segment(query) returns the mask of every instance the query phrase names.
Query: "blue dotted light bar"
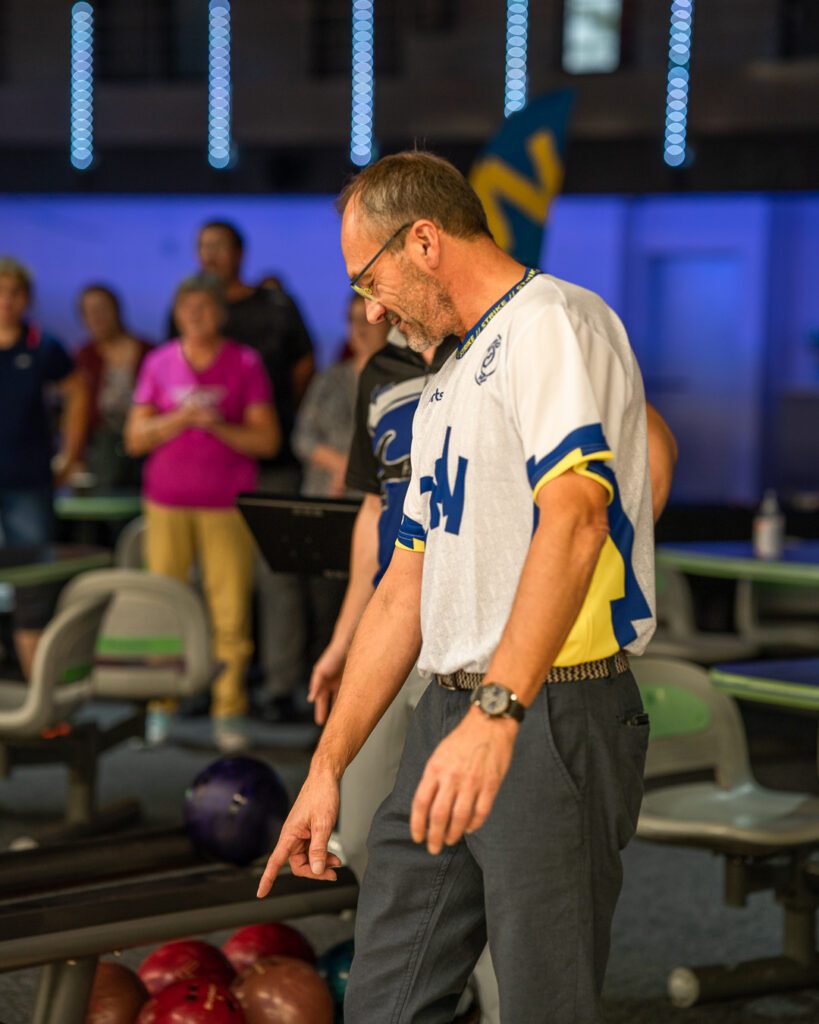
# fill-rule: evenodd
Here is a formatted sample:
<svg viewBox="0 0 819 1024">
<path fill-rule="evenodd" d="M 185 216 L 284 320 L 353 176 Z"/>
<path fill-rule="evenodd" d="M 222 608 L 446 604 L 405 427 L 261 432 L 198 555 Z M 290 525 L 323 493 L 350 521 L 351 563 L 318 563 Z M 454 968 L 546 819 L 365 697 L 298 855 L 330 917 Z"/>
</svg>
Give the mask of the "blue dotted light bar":
<svg viewBox="0 0 819 1024">
<path fill-rule="evenodd" d="M 375 82 L 374 75 L 374 0 L 354 0 L 352 7 L 352 96 L 350 158 L 355 165 L 362 167 L 367 165 L 374 159 L 373 125 L 374 95 Z"/>
<path fill-rule="evenodd" d="M 527 48 L 528 26 L 528 0 L 507 0 L 507 16 L 504 109 L 505 118 L 524 108 L 527 101 Z"/>
<path fill-rule="evenodd" d="M 230 0 L 209 0 L 208 99 L 208 161 L 215 169 L 224 169 L 230 166 L 232 154 L 231 120 L 232 92 L 230 58 L 231 39 Z"/>
<path fill-rule="evenodd" d="M 678 167 L 685 162 L 687 154 L 686 143 L 690 69 L 691 42 L 693 22 L 694 0 L 672 0 L 669 48 L 669 67 L 667 79 L 667 91 L 664 145 L 664 160 L 669 166 Z"/>
<path fill-rule="evenodd" d="M 77 170 L 85 170 L 90 167 L 94 159 L 93 136 L 93 55 L 94 11 L 90 2 L 76 2 L 71 9 L 71 73 L 70 96 L 70 162 Z"/>
</svg>

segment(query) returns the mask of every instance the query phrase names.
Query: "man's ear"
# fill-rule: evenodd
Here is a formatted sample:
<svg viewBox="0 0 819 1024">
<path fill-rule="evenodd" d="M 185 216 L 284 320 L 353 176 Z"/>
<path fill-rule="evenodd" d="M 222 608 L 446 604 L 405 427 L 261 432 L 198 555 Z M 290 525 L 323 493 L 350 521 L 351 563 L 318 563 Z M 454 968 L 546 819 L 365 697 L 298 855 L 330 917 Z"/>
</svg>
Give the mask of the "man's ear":
<svg viewBox="0 0 819 1024">
<path fill-rule="evenodd" d="M 412 227 L 411 240 L 417 257 L 425 264 L 428 269 L 437 269 L 440 259 L 441 232 L 435 223 L 429 220 L 419 220 Z"/>
</svg>

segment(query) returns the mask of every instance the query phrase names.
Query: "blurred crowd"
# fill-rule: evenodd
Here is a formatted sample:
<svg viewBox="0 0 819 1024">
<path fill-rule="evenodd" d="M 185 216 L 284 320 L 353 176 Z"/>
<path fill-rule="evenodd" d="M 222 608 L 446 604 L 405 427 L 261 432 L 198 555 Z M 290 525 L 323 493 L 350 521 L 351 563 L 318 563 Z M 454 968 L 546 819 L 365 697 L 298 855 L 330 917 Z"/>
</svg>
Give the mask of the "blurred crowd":
<svg viewBox="0 0 819 1024">
<path fill-rule="evenodd" d="M 146 569 L 187 580 L 195 567 L 211 619 L 215 656 L 226 666 L 212 689 L 211 712 L 222 748 L 243 746 L 242 724 L 249 712 L 247 679 L 256 637 L 254 713 L 276 721 L 299 716 L 294 697 L 307 680 L 311 660 L 327 643 L 342 595 L 339 587 L 270 571 L 262 562 L 234 502 L 239 492 L 261 490 L 281 495 L 344 496 L 348 452 L 353 433 L 358 375 L 368 359 L 386 343 L 387 325 L 369 325 L 363 298 L 351 296 L 346 333 L 335 364 L 317 374 L 312 341 L 296 304 L 275 276 L 250 285 L 243 277 L 244 238 L 233 224 L 213 220 L 201 228 L 195 241 L 199 267 L 174 289 L 165 341 L 140 337 L 129 328 L 117 290 L 106 283 L 90 282 L 76 298 L 86 338 L 74 352 L 29 316 L 35 284 L 28 269 L 11 256 L 0 258 L 0 546 L 40 548 L 55 540 L 54 490 L 65 487 L 97 495 L 139 491 L 147 524 L 144 548 Z M 23 675 L 29 675 L 37 642 L 53 606 L 41 588 L 19 588 L 14 604 L 14 644 Z M 162 739 L 174 708 L 154 706 L 148 720 L 153 739 Z"/>
</svg>

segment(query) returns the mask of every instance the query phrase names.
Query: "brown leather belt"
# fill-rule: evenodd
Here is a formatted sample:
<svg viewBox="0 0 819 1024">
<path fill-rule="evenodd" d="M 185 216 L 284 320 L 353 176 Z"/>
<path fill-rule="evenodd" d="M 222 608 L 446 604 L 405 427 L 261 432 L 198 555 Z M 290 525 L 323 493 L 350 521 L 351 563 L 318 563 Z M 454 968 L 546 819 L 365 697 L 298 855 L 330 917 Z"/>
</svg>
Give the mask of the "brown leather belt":
<svg viewBox="0 0 819 1024">
<path fill-rule="evenodd" d="M 570 666 L 556 666 L 551 669 L 545 681 L 547 684 L 613 677 L 629 670 L 629 661 L 625 651 L 620 651 L 611 657 Z M 453 674 L 435 676 L 439 686 L 449 690 L 475 690 L 485 679 L 485 673 L 473 673 L 460 670 Z"/>
</svg>

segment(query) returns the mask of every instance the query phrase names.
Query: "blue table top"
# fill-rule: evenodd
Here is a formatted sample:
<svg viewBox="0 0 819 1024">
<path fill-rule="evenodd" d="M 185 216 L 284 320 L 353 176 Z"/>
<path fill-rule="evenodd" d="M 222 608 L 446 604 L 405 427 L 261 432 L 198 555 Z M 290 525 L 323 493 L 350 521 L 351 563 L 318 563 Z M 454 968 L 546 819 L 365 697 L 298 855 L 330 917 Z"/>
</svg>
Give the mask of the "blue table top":
<svg viewBox="0 0 819 1024">
<path fill-rule="evenodd" d="M 755 582 L 789 586 L 819 586 L 819 541 L 795 540 L 787 543 L 781 556 L 773 561 L 755 557 L 751 541 L 697 541 L 658 545 L 656 552 L 656 563 L 659 568 L 669 568 L 695 575 L 750 580 Z"/>
<path fill-rule="evenodd" d="M 793 658 L 777 660 L 762 660 L 720 664 L 713 666 L 713 670 L 721 674 L 745 678 L 749 680 L 763 680 L 769 683 L 778 683 L 819 688 L 819 658 Z"/>
<path fill-rule="evenodd" d="M 745 559 L 756 562 L 762 561 L 755 556 L 751 541 L 694 541 L 662 544 L 661 551 L 677 551 L 714 558 L 737 559 Z M 819 565 L 819 541 L 788 541 L 781 556 L 774 561 L 781 563 L 796 564 Z"/>
<path fill-rule="evenodd" d="M 710 678 L 715 688 L 733 697 L 771 705 L 785 709 L 793 709 L 819 714 L 819 658 L 794 658 L 778 660 L 761 660 L 714 665 L 710 671 Z"/>
</svg>

